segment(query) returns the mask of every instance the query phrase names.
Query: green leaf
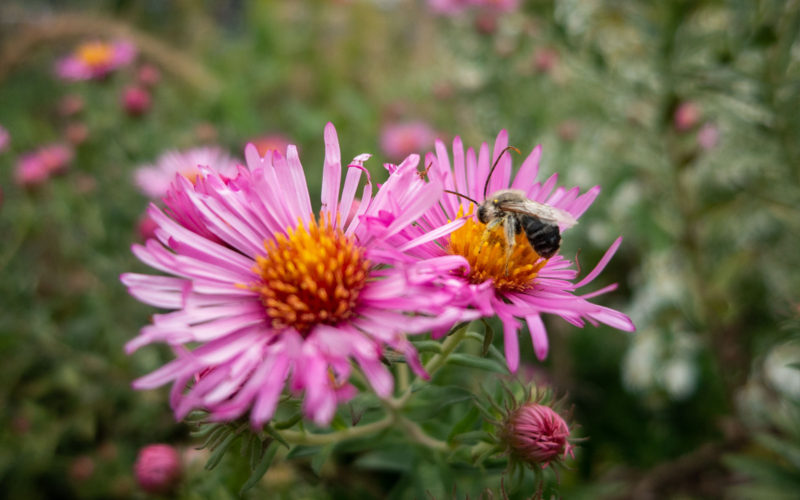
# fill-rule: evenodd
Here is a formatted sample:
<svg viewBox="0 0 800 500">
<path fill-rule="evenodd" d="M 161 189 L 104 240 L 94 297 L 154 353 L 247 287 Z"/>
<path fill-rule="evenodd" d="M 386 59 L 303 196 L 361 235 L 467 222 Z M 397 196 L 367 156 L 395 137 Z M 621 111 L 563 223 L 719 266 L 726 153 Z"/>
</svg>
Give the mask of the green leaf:
<svg viewBox="0 0 800 500">
<path fill-rule="evenodd" d="M 264 431 L 268 433 L 271 437 L 284 446 L 288 449 L 292 447 L 286 442 L 279 432 L 274 429 L 269 423 L 264 427 Z"/>
<path fill-rule="evenodd" d="M 460 435 L 472 429 L 480 416 L 479 410 L 474 406 L 457 422 L 456 422 L 447 438 L 448 443 L 452 443 L 455 437 Z"/>
<path fill-rule="evenodd" d="M 482 356 L 486 357 L 488 353 L 490 348 L 492 347 L 492 343 L 494 338 L 494 331 L 490 324 L 484 321 L 485 331 L 482 349 Z"/>
<path fill-rule="evenodd" d="M 218 445 L 209 458 L 205 465 L 205 470 L 211 470 L 217 466 L 223 457 L 225 453 L 237 437 L 240 437 L 235 433 L 230 431 L 230 434 Z"/>
<path fill-rule="evenodd" d="M 287 461 L 289 459 L 301 458 L 316 455 L 320 450 L 322 446 L 313 446 L 297 445 L 290 450 L 286 457 Z"/>
<path fill-rule="evenodd" d="M 239 495 L 242 495 L 254 486 L 263 476 L 269 468 L 278 448 L 273 441 L 268 447 L 266 451 L 262 456 L 260 461 L 248 479 L 239 491 Z"/>
<path fill-rule="evenodd" d="M 329 457 L 334 449 L 335 443 L 330 443 L 330 444 L 323 446 L 316 455 L 314 455 L 311 461 L 311 467 L 314 473 L 319 476 L 322 467 Z"/>
<path fill-rule="evenodd" d="M 780 455 L 793 465 L 796 468 L 800 470 L 800 448 L 790 442 L 787 441 L 768 434 L 758 434 L 755 438 L 757 442 L 769 449 Z"/>
<path fill-rule="evenodd" d="M 447 363 L 462 366 L 505 374 L 509 373 L 506 366 L 493 359 L 486 358 L 482 358 L 460 353 L 454 353 L 448 358 Z"/>
<path fill-rule="evenodd" d="M 277 430 L 281 430 L 288 429 L 295 425 L 299 421 L 302 419 L 302 413 L 298 413 L 288 419 L 279 422 L 275 422 L 272 427 Z"/>
<path fill-rule="evenodd" d="M 432 340 L 420 340 L 412 342 L 417 351 L 421 353 L 427 352 L 432 353 L 438 354 L 442 352 L 441 342 Z"/>
</svg>

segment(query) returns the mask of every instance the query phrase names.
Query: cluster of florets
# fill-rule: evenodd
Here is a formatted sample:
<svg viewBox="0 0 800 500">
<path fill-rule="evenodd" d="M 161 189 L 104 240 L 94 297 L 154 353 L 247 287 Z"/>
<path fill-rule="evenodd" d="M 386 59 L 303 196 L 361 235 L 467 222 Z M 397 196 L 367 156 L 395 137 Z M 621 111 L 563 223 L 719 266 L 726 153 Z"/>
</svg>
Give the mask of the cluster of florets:
<svg viewBox="0 0 800 500">
<path fill-rule="evenodd" d="M 549 350 L 542 314 L 555 314 L 575 325 L 604 323 L 623 330 L 633 330 L 629 317 L 587 299 L 615 288 L 611 285 L 583 296 L 575 292 L 598 276 L 621 242 L 616 240 L 595 268 L 579 281 L 572 262 L 559 254 L 542 257 L 522 238 L 511 253 L 502 249 L 511 242 L 491 235 L 473 215 L 476 207 L 464 199 L 482 200 L 496 191 L 512 188 L 528 199 L 578 219 L 598 194 L 599 186 L 587 190 L 556 188 L 556 177 L 535 183 L 541 149 L 535 147 L 513 177 L 506 131 L 499 133 L 491 155 L 488 143 L 465 152 L 460 137 L 453 140 L 452 159 L 440 140 L 420 171 L 420 157 L 412 153 L 398 165 L 388 164 L 389 178 L 374 192 L 364 153 L 343 165 L 336 130 L 328 123 L 324 132 L 325 154 L 319 212 L 313 208 L 296 146 L 264 151 L 248 144 L 244 164 L 214 149 L 167 156 L 137 174 L 137 184 L 150 196 L 162 197 L 163 205 L 150 204 L 151 240 L 132 248 L 138 259 L 169 276 L 128 273 L 120 277 L 132 295 L 145 303 L 170 311 L 159 314 L 126 346 L 130 353 L 150 343 L 168 343 L 176 359 L 133 384 L 142 390 L 172 383 L 171 404 L 179 420 L 195 409 L 205 411 L 215 420 L 224 421 L 247 417 L 256 429 L 271 419 L 284 392 L 302 399 L 304 414 L 321 426 L 329 424 L 339 403 L 351 399 L 357 391 L 350 378 L 357 369 L 381 399 L 392 396 L 394 378 L 385 363 L 387 353 L 403 359 L 421 379 L 428 377 L 411 339 L 429 332 L 437 339 L 458 323 L 496 315 L 503 324 L 506 363 L 511 372 L 518 370 L 520 319 L 528 325 L 537 357 L 544 358 Z M 509 421 L 526 437 L 536 428 L 551 434 L 561 429 L 539 411 L 525 409 Z M 532 456 L 534 437 L 514 440 L 521 453 Z M 539 440 L 540 454 L 567 453 L 570 448 L 548 448 Z M 496 255 L 507 257 L 506 265 L 498 265 Z"/>
</svg>

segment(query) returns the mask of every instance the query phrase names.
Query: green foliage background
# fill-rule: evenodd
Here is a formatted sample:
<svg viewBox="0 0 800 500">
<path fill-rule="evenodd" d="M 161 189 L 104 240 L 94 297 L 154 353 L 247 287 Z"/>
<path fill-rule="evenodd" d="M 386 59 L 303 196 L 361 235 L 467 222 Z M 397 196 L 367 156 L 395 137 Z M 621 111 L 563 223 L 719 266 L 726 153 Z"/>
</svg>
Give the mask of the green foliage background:
<svg viewBox="0 0 800 500">
<path fill-rule="evenodd" d="M 181 498 L 234 498 L 249 474 L 246 460 L 231 452 L 214 471 L 202 470 L 208 452 L 198 451 L 186 425 L 173 422 L 165 391 L 133 392 L 129 382 L 169 359 L 169 351 L 151 346 L 128 358 L 122 349 L 153 312 L 127 295 L 117 277 L 122 271 L 146 271 L 128 251 L 146 202 L 131 183 L 133 170 L 166 150 L 202 144 L 197 124 L 212 124 L 222 145 L 239 156 L 246 141 L 268 132 L 282 132 L 298 144 L 312 190 L 321 185 L 322 127 L 329 120 L 337 126 L 345 159 L 365 151 L 378 153 L 368 164 L 377 178 L 384 176 L 378 138 L 385 122 L 420 118 L 432 124 L 447 141 L 457 134 L 474 147 L 508 128 L 510 143 L 524 151 L 543 144 L 542 176 L 558 171 L 562 185 L 603 186 L 603 192 L 576 229 L 567 233 L 562 251 L 590 269 L 618 234 L 624 243 L 596 287 L 618 282 L 621 289 L 597 300 L 632 315 L 639 332 L 629 335 L 607 328 L 576 329 L 557 319 L 548 323 L 552 348 L 548 362 L 538 364 L 526 340 L 521 354 L 539 381 L 568 396 L 583 441 L 570 470 L 561 471 L 559 492 L 566 498 L 705 498 L 710 497 L 789 498 L 800 489 L 797 374 L 800 279 L 800 5 L 797 1 L 673 0 L 660 2 L 532 1 L 486 22 L 475 10 L 453 17 L 433 15 L 424 2 L 411 0 L 282 2 L 188 1 L 10 2 L 0 5 L 0 122 L 12 135 L 11 150 L 0 154 L 0 355 L 0 496 L 11 498 L 142 498 L 131 473 L 138 448 L 153 442 L 169 442 L 186 451 Z M 329 450 L 321 466 L 302 450 L 280 455 L 269 472 L 245 497 L 298 498 L 441 498 L 500 494 L 501 464 L 476 471 L 412 446 L 394 431 L 379 451 L 358 440 Z M 135 78 L 130 68 L 101 83 L 64 83 L 52 76 L 52 62 L 85 37 L 110 37 L 121 32 L 156 42 L 139 57 L 159 66 L 164 78 L 154 91 L 153 109 L 140 119 L 127 117 L 119 106 L 120 91 Z M 77 93 L 88 103 L 78 119 L 91 131 L 67 173 L 32 191 L 14 185 L 13 170 L 18 154 L 59 138 L 69 122 L 55 111 L 60 97 Z M 444 435 L 471 407 L 452 392 L 422 396 L 420 405 L 448 402 L 423 425 Z M 463 389 L 498 376 L 450 365 L 441 375 Z M 689 102 L 700 115 L 685 131 L 676 127 L 675 112 Z M 720 134 L 715 144 L 703 148 L 697 136 L 704 126 Z M 510 496 L 525 498 L 525 483 Z"/>
</svg>

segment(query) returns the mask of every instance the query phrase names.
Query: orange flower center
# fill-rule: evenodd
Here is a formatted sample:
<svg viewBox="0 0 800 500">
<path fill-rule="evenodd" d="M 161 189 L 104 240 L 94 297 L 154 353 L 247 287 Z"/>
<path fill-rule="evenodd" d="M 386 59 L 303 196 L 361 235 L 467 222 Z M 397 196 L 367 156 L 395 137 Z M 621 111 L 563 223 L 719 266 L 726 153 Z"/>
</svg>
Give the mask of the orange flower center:
<svg viewBox="0 0 800 500">
<path fill-rule="evenodd" d="M 531 287 L 538 273 L 547 261 L 539 256 L 531 246 L 523 232 L 516 235 L 512 252 L 507 260 L 507 244 L 504 226 L 500 225 L 487 232 L 486 225 L 470 218 L 462 227 L 451 233 L 448 248 L 450 254 L 463 256 L 470 265 L 470 271 L 463 274 L 470 283 L 479 284 L 491 279 L 495 289 L 499 292 L 527 290 Z M 459 210 L 458 217 L 462 216 L 463 212 Z"/>
<path fill-rule="evenodd" d="M 76 52 L 79 59 L 87 65 L 93 67 L 104 66 L 110 63 L 113 57 L 114 50 L 112 45 L 102 42 L 89 42 L 79 46 Z"/>
<path fill-rule="evenodd" d="M 277 234 L 274 240 L 265 242 L 266 255 L 257 256 L 255 270 L 262 279 L 248 287 L 259 293 L 273 328 L 278 329 L 292 327 L 305 336 L 315 324 L 337 324 L 353 316 L 359 295 L 366 283 L 370 264 L 353 238 L 347 236 L 328 220 L 324 219 L 320 222 L 314 219 L 306 226 L 301 222 L 294 230 L 288 229 L 288 236 Z"/>
</svg>

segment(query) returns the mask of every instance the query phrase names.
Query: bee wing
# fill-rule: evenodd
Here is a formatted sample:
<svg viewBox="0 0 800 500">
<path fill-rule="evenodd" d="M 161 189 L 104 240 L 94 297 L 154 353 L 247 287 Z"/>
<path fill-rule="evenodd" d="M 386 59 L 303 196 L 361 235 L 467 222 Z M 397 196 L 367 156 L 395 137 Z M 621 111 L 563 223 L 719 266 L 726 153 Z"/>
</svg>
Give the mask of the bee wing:
<svg viewBox="0 0 800 500">
<path fill-rule="evenodd" d="M 511 200 L 498 203 L 499 208 L 506 211 L 534 216 L 546 222 L 557 224 L 566 228 L 577 224 L 577 220 L 572 215 L 565 211 L 554 207 L 531 200 L 525 200 L 513 201 Z"/>
</svg>

